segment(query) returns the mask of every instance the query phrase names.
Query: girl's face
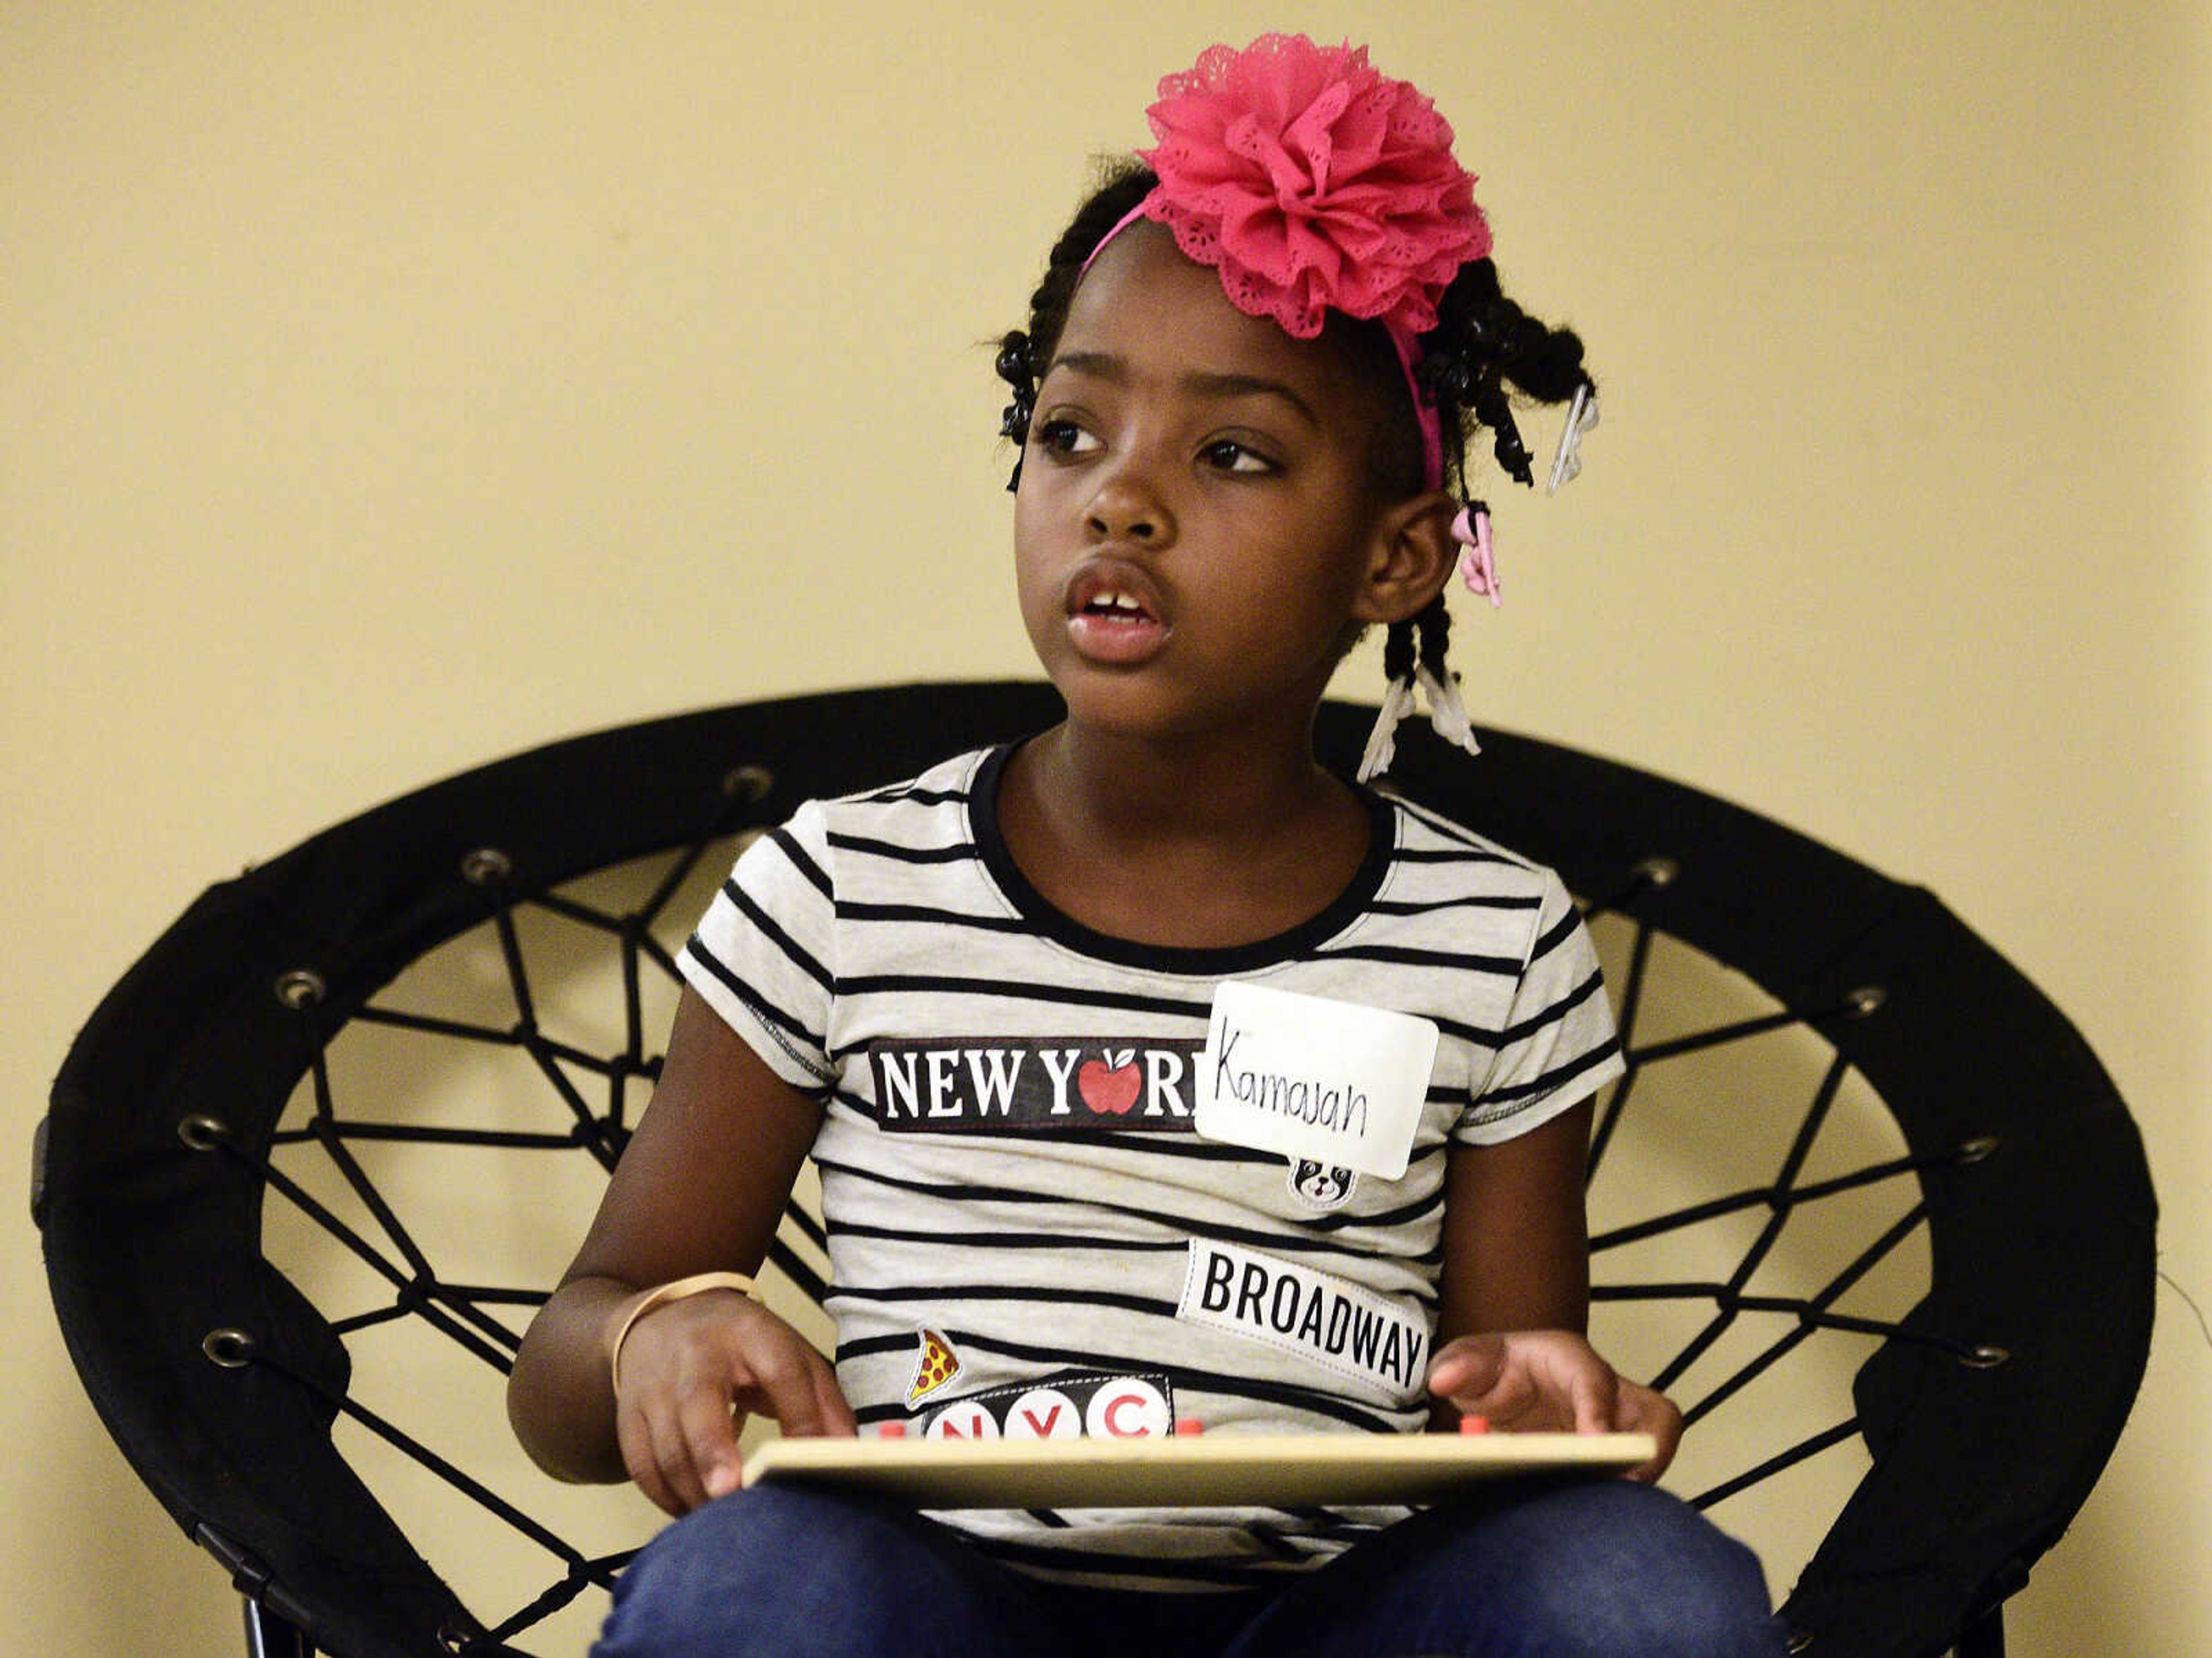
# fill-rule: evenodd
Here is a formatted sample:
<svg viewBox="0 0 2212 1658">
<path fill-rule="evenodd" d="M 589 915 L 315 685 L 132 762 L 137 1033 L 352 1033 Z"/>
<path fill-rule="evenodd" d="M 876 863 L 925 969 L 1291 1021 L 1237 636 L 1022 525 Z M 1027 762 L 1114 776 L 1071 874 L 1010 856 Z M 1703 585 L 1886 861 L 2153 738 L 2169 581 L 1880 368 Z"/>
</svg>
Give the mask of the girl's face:
<svg viewBox="0 0 2212 1658">
<path fill-rule="evenodd" d="M 1397 556 L 1395 527 L 1407 513 L 1379 496 L 1370 458 L 1379 398 L 1333 340 L 1300 341 L 1231 306 L 1215 271 L 1183 258 L 1164 229 L 1139 223 L 1113 239 L 1083 279 L 1040 386 L 1016 500 L 1017 574 L 1024 617 L 1034 647 L 1075 720 L 1128 736 L 1171 737 L 1270 727 L 1302 735 L 1353 631 L 1368 622 L 1395 620 L 1403 596 L 1377 599 L 1376 580 Z"/>
</svg>

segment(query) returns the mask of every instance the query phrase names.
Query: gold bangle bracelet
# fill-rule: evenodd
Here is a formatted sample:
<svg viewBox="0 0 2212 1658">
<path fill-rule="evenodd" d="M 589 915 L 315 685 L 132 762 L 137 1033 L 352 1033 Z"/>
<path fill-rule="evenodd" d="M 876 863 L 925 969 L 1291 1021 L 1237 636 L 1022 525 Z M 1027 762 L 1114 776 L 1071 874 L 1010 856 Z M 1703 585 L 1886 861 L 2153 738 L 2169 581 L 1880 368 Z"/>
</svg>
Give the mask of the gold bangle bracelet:
<svg viewBox="0 0 2212 1658">
<path fill-rule="evenodd" d="M 666 1304 L 713 1290 L 726 1289 L 750 1297 L 756 1287 L 753 1278 L 732 1272 L 712 1271 L 691 1275 L 659 1285 L 638 1297 L 607 1339 L 606 1346 L 611 1386 L 618 1399 L 620 1389 L 620 1361 L 623 1343 L 638 1321 L 647 1314 Z"/>
</svg>

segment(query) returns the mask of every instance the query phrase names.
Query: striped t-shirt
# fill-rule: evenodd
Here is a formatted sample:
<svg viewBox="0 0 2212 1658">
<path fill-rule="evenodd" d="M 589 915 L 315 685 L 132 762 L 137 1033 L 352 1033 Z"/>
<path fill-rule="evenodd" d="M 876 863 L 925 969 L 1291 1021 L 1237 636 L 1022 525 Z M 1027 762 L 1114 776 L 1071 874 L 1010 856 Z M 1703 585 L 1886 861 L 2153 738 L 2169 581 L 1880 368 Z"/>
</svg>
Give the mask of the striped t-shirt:
<svg viewBox="0 0 2212 1658">
<path fill-rule="evenodd" d="M 1046 902 L 1015 867 L 998 832 L 995 792 L 1009 749 L 959 756 L 898 787 L 808 805 L 744 852 L 681 957 L 687 979 L 781 1078 L 827 1100 L 814 1156 L 822 1180 L 840 1382 L 860 1420 L 964 1436 L 1156 1433 L 1193 1418 L 1206 1430 L 1416 1431 L 1425 1424 L 1448 1142 L 1494 1143 L 1528 1131 L 1619 1075 L 1622 1062 L 1592 948 L 1569 896 L 1552 873 L 1411 804 L 1369 792 L 1370 852 L 1350 887 L 1324 913 L 1276 939 L 1224 950 L 1143 946 L 1092 932 Z M 1231 979 L 1427 1018 L 1441 1035 L 1404 1175 L 1396 1179 L 1206 1139 L 1193 1128 L 1194 1082 L 1215 989 Z M 1324 1558 L 1404 1510 L 1180 1510 L 1068 1514 L 963 1510 L 941 1515 L 1002 1559 L 1058 1578 L 1152 1587 L 1234 1588 Z"/>
</svg>

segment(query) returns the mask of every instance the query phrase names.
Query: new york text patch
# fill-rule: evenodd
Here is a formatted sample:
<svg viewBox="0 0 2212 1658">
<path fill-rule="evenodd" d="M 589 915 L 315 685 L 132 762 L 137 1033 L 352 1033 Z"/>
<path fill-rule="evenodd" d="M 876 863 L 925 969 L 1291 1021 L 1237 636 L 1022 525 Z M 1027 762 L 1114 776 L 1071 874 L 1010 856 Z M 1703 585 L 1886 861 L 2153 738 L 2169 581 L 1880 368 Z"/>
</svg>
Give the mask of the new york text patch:
<svg viewBox="0 0 2212 1658">
<path fill-rule="evenodd" d="M 1191 1078 L 1200 1041 L 1080 1038 L 964 1039 L 875 1043 L 867 1050 L 876 1091 L 878 1122 L 884 1130 L 925 1133 L 1011 1133 L 1078 1129 L 1127 1131 L 1188 1130 L 1192 1108 Z"/>
</svg>

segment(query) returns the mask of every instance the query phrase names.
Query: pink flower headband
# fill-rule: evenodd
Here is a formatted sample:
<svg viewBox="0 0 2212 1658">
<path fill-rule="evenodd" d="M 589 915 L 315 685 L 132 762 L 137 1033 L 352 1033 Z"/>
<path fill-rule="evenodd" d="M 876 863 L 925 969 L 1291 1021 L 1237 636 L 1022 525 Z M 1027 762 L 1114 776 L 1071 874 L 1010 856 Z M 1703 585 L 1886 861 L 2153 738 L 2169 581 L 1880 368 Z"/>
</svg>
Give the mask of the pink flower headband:
<svg viewBox="0 0 2212 1658">
<path fill-rule="evenodd" d="M 1316 337 L 1329 309 L 1382 322 L 1403 369 L 1422 434 L 1426 487 L 1442 484 L 1442 440 L 1434 405 L 1414 380 L 1420 335 L 1437 325 L 1437 302 L 1462 266 L 1490 252 L 1491 231 L 1472 194 L 1474 179 L 1452 156 L 1453 131 L 1424 94 L 1371 68 L 1363 47 L 1322 48 L 1303 35 L 1267 34 L 1243 51 L 1220 45 L 1208 49 L 1189 71 L 1164 76 L 1147 116 L 1158 145 L 1139 154 L 1159 179 L 1141 203 L 1102 238 L 1099 249 L 1141 216 L 1166 225 L 1186 257 L 1218 270 L 1226 297 L 1246 314 L 1271 318 L 1295 338 Z"/>
</svg>

